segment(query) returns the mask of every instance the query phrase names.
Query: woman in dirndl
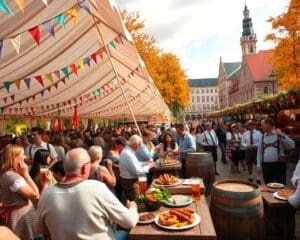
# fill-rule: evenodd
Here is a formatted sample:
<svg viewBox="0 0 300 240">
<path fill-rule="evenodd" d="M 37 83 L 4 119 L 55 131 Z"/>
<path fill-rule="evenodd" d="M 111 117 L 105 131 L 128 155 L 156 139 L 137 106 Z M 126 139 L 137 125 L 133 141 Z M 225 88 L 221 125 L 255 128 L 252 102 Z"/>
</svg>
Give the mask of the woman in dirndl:
<svg viewBox="0 0 300 240">
<path fill-rule="evenodd" d="M 0 163 L 0 193 L 3 204 L 0 210 L 0 224 L 8 227 L 19 237 L 23 240 L 31 240 L 35 239 L 34 228 L 35 209 L 32 204 L 31 199 L 39 199 L 39 189 L 29 175 L 28 167 L 24 161 L 25 157 L 23 147 L 13 144 L 9 144 L 4 149 Z"/>
</svg>

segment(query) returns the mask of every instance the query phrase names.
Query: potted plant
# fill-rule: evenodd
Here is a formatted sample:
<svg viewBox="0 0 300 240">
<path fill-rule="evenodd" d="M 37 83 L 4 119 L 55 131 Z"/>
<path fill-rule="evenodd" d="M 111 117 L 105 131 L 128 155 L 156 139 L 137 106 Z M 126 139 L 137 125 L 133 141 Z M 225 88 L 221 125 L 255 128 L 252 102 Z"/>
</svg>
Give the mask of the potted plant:
<svg viewBox="0 0 300 240">
<path fill-rule="evenodd" d="M 163 203 L 167 202 L 167 201 L 171 196 L 170 192 L 166 189 L 151 188 L 147 190 L 148 191 L 144 194 L 140 194 L 136 195 L 135 200 L 139 205 L 144 204 L 147 210 L 150 211 L 155 211 L 159 209 Z"/>
</svg>

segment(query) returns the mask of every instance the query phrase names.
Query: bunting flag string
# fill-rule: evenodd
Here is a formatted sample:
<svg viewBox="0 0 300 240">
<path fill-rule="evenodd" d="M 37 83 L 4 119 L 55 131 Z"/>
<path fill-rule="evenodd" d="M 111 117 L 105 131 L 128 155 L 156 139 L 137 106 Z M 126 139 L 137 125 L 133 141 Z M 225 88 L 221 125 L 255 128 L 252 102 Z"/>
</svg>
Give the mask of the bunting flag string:
<svg viewBox="0 0 300 240">
<path fill-rule="evenodd" d="M 2 55 L 2 51 L 4 40 L 8 39 L 9 40 L 11 41 L 18 55 L 19 55 L 19 51 L 21 43 L 21 39 L 20 37 L 22 33 L 28 32 L 33 38 L 35 42 L 39 45 L 41 40 L 40 27 L 40 25 L 44 25 L 43 26 L 51 35 L 51 36 L 55 37 L 55 31 L 54 26 L 52 22 L 54 21 L 58 24 L 63 27 L 65 24 L 65 19 L 66 15 L 70 16 L 74 24 L 78 24 L 78 16 L 76 7 L 81 8 L 87 11 L 90 15 L 92 14 L 88 4 L 87 0 L 84 0 L 74 5 L 74 7 L 64 12 L 57 15 L 53 18 L 47 20 L 42 23 L 22 32 L 18 33 L 13 36 L 8 37 L 3 39 L 0 39 L 0 58 Z M 13 14 L 8 6 L 5 1 L 6 0 L 0 0 L 0 11 L 2 11 L 8 14 L 13 15 Z M 24 0 L 15 0 L 21 11 L 24 13 L 25 3 L 24 5 Z M 48 5 L 47 0 L 42 0 L 45 5 L 47 6 Z"/>
<path fill-rule="evenodd" d="M 109 52 L 107 51 L 109 44 L 110 46 L 114 45 L 116 47 L 115 43 L 116 39 L 120 39 L 118 34 L 118 37 L 117 37 L 111 41 L 105 46 L 97 50 L 97 51 L 86 57 L 77 61 L 77 62 L 70 65 L 71 66 L 66 66 L 58 70 L 48 73 L 44 74 L 44 78 L 46 77 L 52 84 L 53 82 L 52 72 L 58 79 L 62 78 L 61 77 L 61 72 L 62 72 L 68 80 L 69 78 L 70 73 L 74 73 L 77 77 L 78 73 L 77 71 L 78 71 L 77 67 L 83 70 L 84 70 L 86 64 L 89 68 L 91 65 L 91 59 L 97 65 L 99 56 L 102 61 L 103 59 L 103 53 L 105 52 Z M 21 80 L 20 79 L 13 81 L 12 80 L 8 86 L 8 83 L 2 87 L 0 87 L 0 89 L 4 87 L 7 91 L 8 92 L 9 92 L 10 86 L 11 84 L 15 84 L 18 91 L 20 90 L 20 81 L 24 81 L 24 82 L 29 90 L 31 82 L 29 76 L 28 78 Z M 32 78 L 34 78 L 43 86 L 44 86 L 44 82 L 42 74 L 41 76 L 36 76 Z M 19 45 L 20 41 L 15 39 L 12 41 L 16 49 L 16 51 L 19 51 Z M 38 34 L 36 34 L 40 31 L 35 28 L 32 32 L 35 37 L 34 37 L 38 43 L 39 41 Z M 1 51 L 1 40 L 0 42 L 0 53 Z M 17 36 L 20 37 L 20 35 Z M 69 70 L 70 67 L 70 72 Z M 133 74 L 135 73 L 130 73 Z"/>
<path fill-rule="evenodd" d="M 81 106 L 82 106 L 91 102 L 97 100 L 97 98 L 106 96 L 112 93 L 117 89 L 120 87 L 117 83 L 116 85 L 117 79 L 112 79 L 112 80 L 103 85 L 97 89 L 91 92 L 72 99 L 70 99 L 66 101 L 58 103 L 54 103 L 51 105 L 46 105 L 32 107 L 32 108 L 28 110 L 25 109 L 27 114 L 34 113 L 49 111 L 59 108 L 63 109 L 63 108 L 72 109 L 72 102 L 77 106 L 80 101 Z M 124 79 L 121 83 L 122 85 L 124 84 L 131 79 L 132 72 L 136 71 L 137 67 L 127 75 L 127 79 L 123 78 Z M 43 90 L 38 93 L 37 94 L 27 98 L 26 100 L 28 103 L 30 99 L 35 100 L 36 96 L 39 95 L 43 96 L 44 94 L 44 90 Z M 14 103 L 15 97 L 15 95 L 11 95 L 11 96 L 3 98 L 2 97 L 2 101 L 6 104 L 9 97 Z M 14 108 L 15 113 L 24 113 L 21 111 L 25 108 L 19 107 L 21 108 Z M 5 111 L 12 112 L 12 108 L 7 108 L 3 107 L 2 110 Z M 64 82 L 65 78 L 60 81 Z M 40 78 L 36 78 L 38 82 Z M 21 106 L 22 102 L 19 102 Z M 147 85 L 146 89 L 149 87 Z M 146 90 L 144 88 L 144 90 L 142 92 Z M 67 108 L 67 104 L 69 105 Z"/>
</svg>

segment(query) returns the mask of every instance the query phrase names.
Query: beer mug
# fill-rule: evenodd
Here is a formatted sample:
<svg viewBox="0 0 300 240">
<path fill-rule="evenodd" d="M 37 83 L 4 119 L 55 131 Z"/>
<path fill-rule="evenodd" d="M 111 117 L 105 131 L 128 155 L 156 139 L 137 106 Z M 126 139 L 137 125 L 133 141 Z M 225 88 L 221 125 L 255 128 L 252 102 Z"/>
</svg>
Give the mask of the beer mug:
<svg viewBox="0 0 300 240">
<path fill-rule="evenodd" d="M 148 186 L 147 185 L 147 178 L 146 174 L 140 174 L 138 177 L 139 195 L 140 194 L 144 194 L 147 190 Z"/>
<path fill-rule="evenodd" d="M 191 178 L 192 190 L 192 195 L 193 201 L 199 201 L 200 199 L 200 181 L 199 177 L 193 177 Z"/>
</svg>

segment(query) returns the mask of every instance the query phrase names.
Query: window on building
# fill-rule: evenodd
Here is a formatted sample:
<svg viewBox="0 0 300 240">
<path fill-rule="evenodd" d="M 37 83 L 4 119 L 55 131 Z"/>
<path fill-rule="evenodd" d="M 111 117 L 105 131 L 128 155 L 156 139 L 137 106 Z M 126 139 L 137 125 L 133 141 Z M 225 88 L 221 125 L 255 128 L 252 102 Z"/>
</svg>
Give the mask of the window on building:
<svg viewBox="0 0 300 240">
<path fill-rule="evenodd" d="M 209 89 L 206 89 L 206 93 L 209 93 Z"/>
<path fill-rule="evenodd" d="M 197 88 L 196 93 L 199 94 L 199 89 L 198 90 Z"/>
<path fill-rule="evenodd" d="M 215 90 L 215 93 L 217 93 L 217 87 Z"/>
<path fill-rule="evenodd" d="M 200 97 L 198 95 L 197 97 L 197 103 L 201 102 L 200 101 Z"/>
<path fill-rule="evenodd" d="M 206 101 L 209 102 L 209 96 L 206 96 Z"/>
<path fill-rule="evenodd" d="M 203 88 L 201 92 L 202 92 L 203 95 L 204 93 L 204 89 Z"/>
<path fill-rule="evenodd" d="M 194 103 L 194 97 L 192 97 L 192 103 Z"/>
<path fill-rule="evenodd" d="M 213 93 L 213 89 L 211 89 L 210 92 Z"/>
<path fill-rule="evenodd" d="M 202 102 L 205 103 L 205 96 L 202 96 Z"/>
<path fill-rule="evenodd" d="M 211 96 L 211 102 L 214 102 L 214 96 Z"/>
<path fill-rule="evenodd" d="M 203 110 L 206 111 L 206 105 L 203 105 Z"/>
<path fill-rule="evenodd" d="M 268 94 L 268 87 L 264 87 L 264 94 Z"/>
</svg>

